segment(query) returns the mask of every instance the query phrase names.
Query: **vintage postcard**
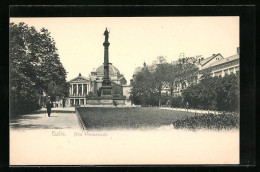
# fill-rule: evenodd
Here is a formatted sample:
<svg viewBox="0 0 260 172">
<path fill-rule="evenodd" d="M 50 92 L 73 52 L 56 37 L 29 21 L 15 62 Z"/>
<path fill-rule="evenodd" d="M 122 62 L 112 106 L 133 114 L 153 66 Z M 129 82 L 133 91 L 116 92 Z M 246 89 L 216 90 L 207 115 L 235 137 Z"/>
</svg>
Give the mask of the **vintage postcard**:
<svg viewBox="0 0 260 172">
<path fill-rule="evenodd" d="M 240 72 L 239 16 L 196 17 L 25 17 L 10 17 L 9 29 L 10 107 L 10 165 L 167 165 L 190 164 L 240 164 L 240 151 L 239 129 L 240 123 L 239 102 L 240 92 L 239 88 Z"/>
</svg>

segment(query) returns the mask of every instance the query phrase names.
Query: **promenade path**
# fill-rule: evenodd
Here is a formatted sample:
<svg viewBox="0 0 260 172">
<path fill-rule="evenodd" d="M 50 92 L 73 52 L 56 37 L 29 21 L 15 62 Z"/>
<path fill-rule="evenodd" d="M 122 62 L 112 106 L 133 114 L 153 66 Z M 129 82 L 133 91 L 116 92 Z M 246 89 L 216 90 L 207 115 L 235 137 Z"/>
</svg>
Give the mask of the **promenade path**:
<svg viewBox="0 0 260 172">
<path fill-rule="evenodd" d="M 69 107 L 67 108 L 53 108 L 52 111 L 51 115 L 49 118 L 48 116 L 45 108 L 30 114 L 20 116 L 20 117 L 10 120 L 10 129 L 13 130 L 20 130 L 27 131 L 25 130 L 44 129 L 80 129 L 80 127 L 78 119 L 75 112 L 75 108 L 73 107 Z"/>
<path fill-rule="evenodd" d="M 178 108 L 164 107 L 160 107 L 159 109 L 171 110 L 178 111 L 184 111 L 198 113 L 209 113 L 218 114 L 221 112 L 217 111 L 205 110 L 192 109 Z"/>
</svg>

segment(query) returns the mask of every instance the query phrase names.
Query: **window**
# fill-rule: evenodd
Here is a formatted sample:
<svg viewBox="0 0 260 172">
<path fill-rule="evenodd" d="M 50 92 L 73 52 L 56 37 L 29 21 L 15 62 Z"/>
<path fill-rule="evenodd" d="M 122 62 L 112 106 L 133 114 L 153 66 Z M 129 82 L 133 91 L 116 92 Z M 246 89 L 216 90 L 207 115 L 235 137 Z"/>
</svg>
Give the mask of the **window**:
<svg viewBox="0 0 260 172">
<path fill-rule="evenodd" d="M 74 99 L 70 99 L 70 105 L 73 106 L 74 106 Z"/>
<path fill-rule="evenodd" d="M 84 99 L 80 99 L 80 105 L 84 105 Z"/>
<path fill-rule="evenodd" d="M 75 105 L 79 105 L 79 99 L 75 99 Z"/>
<path fill-rule="evenodd" d="M 225 71 L 224 69 L 224 74 L 227 75 L 228 75 L 228 69 L 226 69 Z"/>
<path fill-rule="evenodd" d="M 119 94 L 119 89 L 117 88 L 115 88 L 115 94 Z"/>
<path fill-rule="evenodd" d="M 85 94 L 86 96 L 87 92 L 87 84 L 83 84 L 83 94 Z"/>
<path fill-rule="evenodd" d="M 220 76 L 221 78 L 222 74 L 222 71 L 218 71 L 214 73 L 214 76 Z"/>
<path fill-rule="evenodd" d="M 231 75 L 232 74 L 234 73 L 234 68 L 230 68 L 229 70 Z"/>
<path fill-rule="evenodd" d="M 77 91 L 77 87 L 76 84 L 73 84 L 73 95 L 77 94 L 76 91 Z"/>
<path fill-rule="evenodd" d="M 81 95 L 82 93 L 82 85 L 80 83 L 78 86 L 78 95 Z"/>
</svg>

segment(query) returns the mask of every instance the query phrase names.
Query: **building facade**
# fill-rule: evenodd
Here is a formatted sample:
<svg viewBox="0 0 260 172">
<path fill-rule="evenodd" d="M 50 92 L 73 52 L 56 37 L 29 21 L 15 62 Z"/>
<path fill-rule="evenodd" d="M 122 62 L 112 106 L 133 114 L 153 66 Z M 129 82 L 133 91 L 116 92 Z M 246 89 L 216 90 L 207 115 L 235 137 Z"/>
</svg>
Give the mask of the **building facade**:
<svg viewBox="0 0 260 172">
<path fill-rule="evenodd" d="M 91 94 L 98 95 L 99 91 L 102 86 L 102 79 L 104 76 L 104 66 L 102 65 L 97 68 L 97 70 L 93 69 L 89 75 L 89 77 L 85 77 L 80 74 L 76 77 L 72 79 L 69 81 L 70 85 L 70 91 L 69 97 L 68 97 L 66 102 L 66 106 L 86 106 L 87 104 L 87 95 L 93 95 Z M 113 94 L 117 95 L 118 94 L 123 94 L 126 98 L 126 104 L 130 104 L 130 96 L 131 86 L 126 84 L 128 83 L 127 82 L 123 74 L 121 74 L 119 70 L 114 66 L 110 63 L 109 66 L 109 76 L 111 80 L 111 84 L 113 88 L 114 92 Z"/>
<path fill-rule="evenodd" d="M 88 95 L 92 88 L 91 87 L 91 82 L 89 78 L 84 77 L 79 74 L 79 76 L 69 81 L 70 85 L 69 92 L 69 97 L 66 102 L 66 106 L 73 106 L 86 105 L 86 96 Z"/>
<path fill-rule="evenodd" d="M 199 70 L 197 75 L 196 78 L 192 78 L 190 81 L 186 80 L 181 84 L 177 84 L 173 92 L 174 97 L 182 96 L 181 95 L 182 91 L 190 85 L 190 84 L 199 82 L 203 74 L 208 74 L 213 77 L 223 77 L 226 75 L 235 74 L 239 75 L 239 68 L 240 64 L 239 60 L 240 56 L 239 47 L 237 49 L 237 54 L 234 55 L 229 57 L 224 58 L 220 53 L 218 54 L 214 54 L 211 56 L 205 59 L 201 57 L 201 58 L 196 59 L 196 63 L 195 64 L 198 68 Z"/>
</svg>

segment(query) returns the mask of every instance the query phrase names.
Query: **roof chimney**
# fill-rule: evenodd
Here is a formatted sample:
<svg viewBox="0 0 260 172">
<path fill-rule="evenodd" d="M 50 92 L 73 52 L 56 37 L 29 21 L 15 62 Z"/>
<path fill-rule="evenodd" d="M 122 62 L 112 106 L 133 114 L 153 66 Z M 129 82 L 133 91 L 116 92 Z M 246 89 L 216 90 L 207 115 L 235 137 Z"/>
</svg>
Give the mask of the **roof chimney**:
<svg viewBox="0 0 260 172">
<path fill-rule="evenodd" d="M 237 47 L 237 54 L 240 54 L 240 47 Z"/>
</svg>

